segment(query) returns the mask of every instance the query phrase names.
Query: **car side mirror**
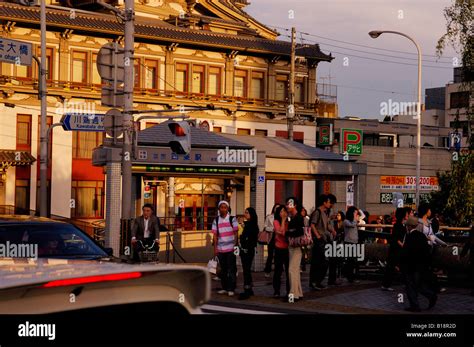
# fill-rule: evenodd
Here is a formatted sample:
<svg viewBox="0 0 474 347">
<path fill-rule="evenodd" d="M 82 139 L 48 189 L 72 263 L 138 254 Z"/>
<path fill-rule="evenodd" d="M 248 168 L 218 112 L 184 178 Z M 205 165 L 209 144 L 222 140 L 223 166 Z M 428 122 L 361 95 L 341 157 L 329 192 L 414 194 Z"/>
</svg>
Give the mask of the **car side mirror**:
<svg viewBox="0 0 474 347">
<path fill-rule="evenodd" d="M 113 256 L 113 248 L 104 248 L 104 251 L 108 254 L 106 255 Z"/>
</svg>

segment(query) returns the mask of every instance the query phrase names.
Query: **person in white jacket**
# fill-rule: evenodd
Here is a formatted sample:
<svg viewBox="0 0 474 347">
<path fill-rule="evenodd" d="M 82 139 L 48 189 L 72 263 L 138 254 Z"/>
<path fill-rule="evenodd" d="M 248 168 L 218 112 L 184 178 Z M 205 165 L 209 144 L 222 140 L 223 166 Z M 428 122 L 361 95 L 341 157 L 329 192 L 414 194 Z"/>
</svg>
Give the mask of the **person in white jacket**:
<svg viewBox="0 0 474 347">
<path fill-rule="evenodd" d="M 431 214 L 431 210 L 428 204 L 420 204 L 418 210 L 418 214 L 420 227 L 427 238 L 429 243 L 431 247 L 438 245 L 445 247 L 448 245 L 442 240 L 434 234 L 430 219 Z"/>
</svg>

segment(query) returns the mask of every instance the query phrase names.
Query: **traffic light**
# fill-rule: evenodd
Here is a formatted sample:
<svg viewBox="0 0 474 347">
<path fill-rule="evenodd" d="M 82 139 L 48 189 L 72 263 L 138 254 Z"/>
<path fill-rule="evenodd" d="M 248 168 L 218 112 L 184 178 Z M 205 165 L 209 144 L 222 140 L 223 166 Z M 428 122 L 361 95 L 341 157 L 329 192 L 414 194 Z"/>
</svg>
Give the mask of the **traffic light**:
<svg viewBox="0 0 474 347">
<path fill-rule="evenodd" d="M 177 154 L 189 154 L 191 150 L 191 129 L 189 123 L 186 121 L 171 121 L 168 125 L 170 130 L 173 135 L 173 139 L 169 143 L 169 147 L 170 145 L 172 151 Z"/>
</svg>

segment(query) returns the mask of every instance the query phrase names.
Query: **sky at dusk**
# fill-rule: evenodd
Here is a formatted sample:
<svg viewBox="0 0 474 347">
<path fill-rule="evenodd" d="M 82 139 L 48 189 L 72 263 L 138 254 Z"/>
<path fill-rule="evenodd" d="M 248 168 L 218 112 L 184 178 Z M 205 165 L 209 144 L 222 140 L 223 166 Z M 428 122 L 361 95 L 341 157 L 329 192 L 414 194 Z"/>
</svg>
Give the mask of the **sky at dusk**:
<svg viewBox="0 0 474 347">
<path fill-rule="evenodd" d="M 440 60 L 436 56 L 436 43 L 446 30 L 446 23 L 442 10 L 451 4 L 452 0 L 295 0 L 291 1 L 277 0 L 251 0 L 251 5 L 246 8 L 247 12 L 263 23 L 271 27 L 288 28 L 295 26 L 298 32 L 298 42 L 308 44 L 319 43 L 323 52 L 332 54 L 335 58 L 331 63 L 321 62 L 318 67 L 318 82 L 336 84 L 340 116 L 354 115 L 364 118 L 381 118 L 381 104 L 389 101 L 410 102 L 416 101 L 417 75 L 417 58 L 415 45 L 406 38 L 391 34 L 385 34 L 376 39 L 369 37 L 368 32 L 372 30 L 390 30 L 399 31 L 411 36 L 420 44 L 423 56 L 422 83 L 423 95 L 425 88 L 441 87 L 453 80 L 453 58 L 459 57 L 452 48 L 448 47 Z M 288 31 L 277 29 L 282 35 L 280 40 L 290 40 Z"/>
</svg>

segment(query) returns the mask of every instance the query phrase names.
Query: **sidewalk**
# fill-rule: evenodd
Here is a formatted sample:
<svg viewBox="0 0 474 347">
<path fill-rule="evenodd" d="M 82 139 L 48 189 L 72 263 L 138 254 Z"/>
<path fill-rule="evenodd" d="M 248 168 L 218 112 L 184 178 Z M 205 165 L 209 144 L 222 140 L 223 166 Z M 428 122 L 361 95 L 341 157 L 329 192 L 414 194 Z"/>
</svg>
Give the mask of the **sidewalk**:
<svg viewBox="0 0 474 347">
<path fill-rule="evenodd" d="M 255 296 L 247 300 L 241 301 L 237 300 L 238 295 L 231 297 L 217 294 L 216 291 L 221 288 L 220 281 L 212 280 L 212 301 L 231 304 L 237 304 L 250 307 L 287 309 L 292 313 L 297 312 L 301 313 L 360 314 L 408 314 L 404 309 L 408 304 L 403 285 L 396 285 L 393 292 L 381 291 L 379 282 L 366 280 L 362 280 L 356 284 L 350 284 L 344 278 L 341 285 L 328 287 L 321 291 L 310 290 L 308 281 L 309 267 L 306 272 L 302 273 L 302 282 L 304 297 L 302 301 L 295 303 L 289 303 L 272 297 L 273 291 L 270 278 L 265 278 L 262 272 L 252 274 L 254 282 L 254 290 Z M 469 289 L 448 287 L 446 292 L 440 294 L 436 306 L 430 311 L 423 310 L 422 314 L 474 314 L 474 297 L 469 295 Z M 237 284 L 237 293 L 242 292 L 242 273 L 239 269 Z M 420 295 L 420 307 L 427 308 L 428 300 Z M 282 293 L 284 293 L 285 283 L 282 275 Z"/>
</svg>

